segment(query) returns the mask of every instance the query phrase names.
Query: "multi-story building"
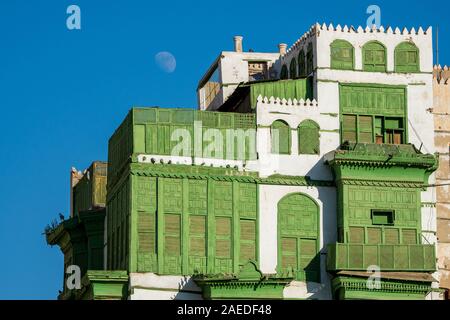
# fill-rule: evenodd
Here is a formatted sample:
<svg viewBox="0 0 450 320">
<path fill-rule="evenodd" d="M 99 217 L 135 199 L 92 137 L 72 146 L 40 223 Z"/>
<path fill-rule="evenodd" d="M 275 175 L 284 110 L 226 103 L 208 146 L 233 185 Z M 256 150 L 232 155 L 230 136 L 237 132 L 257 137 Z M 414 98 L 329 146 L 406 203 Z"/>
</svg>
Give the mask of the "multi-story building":
<svg viewBox="0 0 450 320">
<path fill-rule="evenodd" d="M 198 91 L 199 110 L 148 108 L 133 108 L 109 140 L 105 207 L 85 205 L 80 194 L 103 194 L 93 168 L 82 175 L 76 173 L 72 218 L 47 233 L 48 242 L 60 245 L 66 256 L 66 264 L 82 265 L 82 289 L 64 290 L 60 298 L 185 299 L 266 298 L 283 299 L 437 299 L 442 296 L 439 289 L 436 252 L 436 180 L 434 172 L 438 165 L 435 146 L 433 108 L 433 56 L 431 29 L 368 29 L 316 24 L 289 48 L 281 43 L 277 53 L 243 52 L 242 37 L 235 37 L 235 51 L 221 53 L 200 81 Z M 104 236 L 102 251 L 98 245 L 99 236 Z"/>
</svg>

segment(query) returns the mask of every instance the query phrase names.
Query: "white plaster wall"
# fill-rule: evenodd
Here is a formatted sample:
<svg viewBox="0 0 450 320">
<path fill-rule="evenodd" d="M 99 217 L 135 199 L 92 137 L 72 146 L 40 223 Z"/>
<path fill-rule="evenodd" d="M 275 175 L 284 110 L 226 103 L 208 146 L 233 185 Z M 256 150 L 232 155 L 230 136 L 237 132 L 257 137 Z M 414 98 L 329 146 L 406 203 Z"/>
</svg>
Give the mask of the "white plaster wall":
<svg viewBox="0 0 450 320">
<path fill-rule="evenodd" d="M 223 104 L 234 91 L 240 83 L 249 81 L 248 66 L 248 61 L 267 61 L 269 69 L 275 61 L 280 57 L 280 53 L 268 53 L 246 52 L 241 52 L 225 51 L 221 53 L 219 61 L 220 79 L 221 89 L 219 94 L 215 98 L 213 102 L 208 106 L 208 110 L 216 110 L 219 106 Z M 198 93 L 201 97 L 201 92 Z"/>
<path fill-rule="evenodd" d="M 131 300 L 170 300 L 175 299 L 186 300 L 193 300 L 202 299 L 201 290 L 190 277 L 184 276 L 162 276 L 151 273 L 130 273 L 129 288 L 131 294 L 129 298 Z"/>
<path fill-rule="evenodd" d="M 171 291 L 155 290 L 139 288 L 135 288 L 132 292 L 128 299 L 131 300 L 203 300 L 201 295 L 199 294 L 187 293 L 185 292 Z"/>
<path fill-rule="evenodd" d="M 433 96 L 432 81 L 431 77 L 427 77 L 424 85 L 409 85 L 407 89 L 408 95 L 408 130 L 409 142 L 414 144 L 418 149 L 421 148 L 422 153 L 436 153 L 434 141 L 434 121 L 433 114 L 429 111 L 426 110 L 433 107 Z"/>
<path fill-rule="evenodd" d="M 268 53 L 246 52 L 222 52 L 221 57 L 221 76 L 222 84 L 237 84 L 241 82 L 245 82 L 249 81 L 248 68 L 248 61 L 267 61 L 269 67 L 280 57 L 280 53 Z"/>
<path fill-rule="evenodd" d="M 309 103 L 303 102 L 298 103 L 287 101 L 283 103 L 271 101 L 259 101 L 257 104 L 257 144 L 258 162 L 255 168 L 248 166 L 249 169 L 258 170 L 261 176 L 268 176 L 274 174 L 278 174 L 296 176 L 309 176 L 313 179 L 322 180 L 332 180 L 331 170 L 325 166 L 322 159 L 323 155 L 337 148 L 339 144 L 339 118 L 328 114 L 329 110 L 314 101 Z M 305 120 L 313 120 L 320 126 L 320 155 L 303 155 L 298 153 L 298 133 L 297 129 L 300 123 Z M 291 155 L 286 155 L 272 154 L 271 145 L 271 138 L 270 125 L 277 120 L 283 120 L 291 127 Z"/>
<path fill-rule="evenodd" d="M 421 207 L 421 215 L 422 221 L 421 225 L 422 231 L 422 238 L 421 240 L 423 244 L 435 244 L 437 241 L 436 233 L 437 229 L 436 207 Z"/>
<path fill-rule="evenodd" d="M 260 269 L 264 274 L 275 274 L 278 261 L 278 236 L 277 232 L 278 202 L 287 195 L 294 193 L 302 193 L 308 195 L 316 201 L 319 207 L 319 215 L 321 259 L 321 274 L 322 284 L 318 284 L 299 282 L 293 282 L 290 286 L 285 289 L 285 297 L 294 298 L 307 298 L 312 296 L 323 297 L 331 294 L 329 279 L 326 270 L 326 245 L 337 241 L 336 226 L 336 195 L 335 188 L 329 187 L 282 186 L 270 185 L 259 185 L 259 203 L 260 211 L 259 215 Z"/>
</svg>

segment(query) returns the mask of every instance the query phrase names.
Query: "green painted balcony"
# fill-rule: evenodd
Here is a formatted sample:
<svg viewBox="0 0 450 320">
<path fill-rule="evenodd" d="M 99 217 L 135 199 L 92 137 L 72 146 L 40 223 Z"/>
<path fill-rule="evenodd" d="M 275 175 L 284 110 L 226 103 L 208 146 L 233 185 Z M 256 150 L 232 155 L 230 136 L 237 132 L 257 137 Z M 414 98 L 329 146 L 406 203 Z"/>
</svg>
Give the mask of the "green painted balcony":
<svg viewBox="0 0 450 320">
<path fill-rule="evenodd" d="M 436 270 L 435 245 L 389 244 L 367 244 L 345 243 L 328 244 L 327 265 L 328 271 L 351 270 L 362 270 L 367 271 L 369 266 L 375 265 L 380 267 L 380 271 L 411 271 L 430 272 Z"/>
</svg>

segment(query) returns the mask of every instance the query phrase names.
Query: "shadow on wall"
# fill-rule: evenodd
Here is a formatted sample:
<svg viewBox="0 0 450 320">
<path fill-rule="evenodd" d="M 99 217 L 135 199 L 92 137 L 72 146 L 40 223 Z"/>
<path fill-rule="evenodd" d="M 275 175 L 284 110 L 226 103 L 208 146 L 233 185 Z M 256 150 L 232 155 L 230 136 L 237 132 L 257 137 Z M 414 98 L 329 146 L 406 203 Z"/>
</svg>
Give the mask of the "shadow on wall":
<svg viewBox="0 0 450 320">
<path fill-rule="evenodd" d="M 178 283 L 178 292 L 172 297 L 176 300 L 202 300 L 202 290 L 200 289 L 192 278 L 184 275 Z"/>
<path fill-rule="evenodd" d="M 309 299 L 323 299 L 324 295 L 324 290 L 327 291 L 331 290 L 330 276 L 326 270 L 327 245 L 337 242 L 337 196 L 335 187 L 318 187 L 318 198 L 322 204 L 321 232 L 320 236 L 323 240 L 322 246 L 313 261 L 317 258 L 320 263 L 320 273 L 321 283 L 319 284 L 310 281 L 314 281 L 306 279 L 308 293 L 313 293 Z M 334 178 L 331 168 L 324 163 L 324 157 L 322 157 L 311 169 L 307 174 L 309 176 L 316 176 L 317 172 L 321 171 L 323 176 L 323 171 L 326 170 L 328 176 Z M 326 294 L 327 297 L 330 294 Z"/>
</svg>

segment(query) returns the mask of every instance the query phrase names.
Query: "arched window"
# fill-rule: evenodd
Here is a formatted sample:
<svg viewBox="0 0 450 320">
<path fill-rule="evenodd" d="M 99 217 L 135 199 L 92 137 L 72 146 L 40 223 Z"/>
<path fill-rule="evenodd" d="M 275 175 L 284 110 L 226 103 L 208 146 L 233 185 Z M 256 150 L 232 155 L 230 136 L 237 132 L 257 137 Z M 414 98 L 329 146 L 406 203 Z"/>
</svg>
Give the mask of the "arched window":
<svg viewBox="0 0 450 320">
<path fill-rule="evenodd" d="M 283 65 L 281 69 L 280 75 L 280 79 L 287 79 L 288 77 L 288 70 L 286 65 Z"/>
<path fill-rule="evenodd" d="M 298 58 L 298 76 L 300 77 L 304 77 L 306 74 L 306 66 L 305 59 L 306 59 L 304 49 L 300 50 Z"/>
<path fill-rule="evenodd" d="M 290 65 L 290 72 L 289 70 L 290 74 L 289 75 L 291 79 L 293 79 L 297 78 L 297 65 L 295 57 L 291 60 Z"/>
<path fill-rule="evenodd" d="M 306 120 L 301 122 L 298 128 L 298 132 L 299 152 L 301 154 L 320 154 L 320 136 L 319 131 L 320 129 L 317 123 L 311 120 Z"/>
<path fill-rule="evenodd" d="M 271 130 L 271 143 L 272 153 L 277 154 L 290 154 L 291 144 L 291 134 L 289 125 L 285 122 L 281 120 L 277 120 L 272 123 Z"/>
<path fill-rule="evenodd" d="M 373 72 L 386 72 L 386 49 L 382 43 L 376 41 L 372 41 L 365 44 L 362 49 L 363 59 L 363 70 Z"/>
<path fill-rule="evenodd" d="M 342 40 L 336 40 L 331 43 L 330 47 L 331 59 L 331 69 L 339 69 L 350 70 L 354 69 L 354 49 L 352 45 L 348 41 Z"/>
<path fill-rule="evenodd" d="M 307 75 L 310 75 L 313 71 L 313 48 L 312 43 L 309 43 L 308 47 L 307 48 Z"/>
<path fill-rule="evenodd" d="M 395 49 L 395 72 L 403 73 L 414 72 L 420 72 L 419 54 L 419 50 L 416 45 L 410 42 L 401 42 Z"/>
<path fill-rule="evenodd" d="M 299 193 L 295 193 L 286 196 L 278 202 L 278 264 L 277 271 L 285 274 L 291 272 L 296 280 L 303 281 L 320 282 L 319 231 L 319 207 L 313 199 L 306 195 Z"/>
</svg>

